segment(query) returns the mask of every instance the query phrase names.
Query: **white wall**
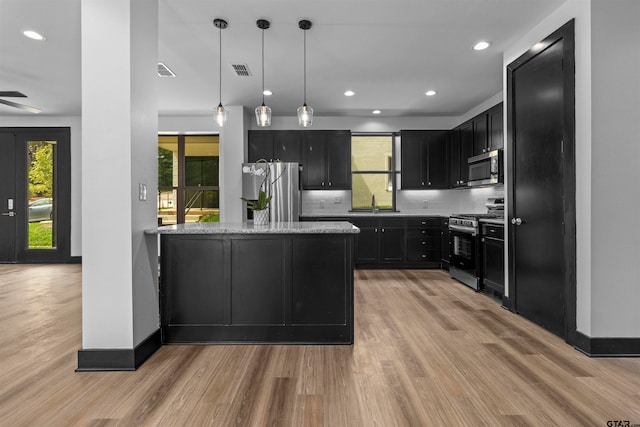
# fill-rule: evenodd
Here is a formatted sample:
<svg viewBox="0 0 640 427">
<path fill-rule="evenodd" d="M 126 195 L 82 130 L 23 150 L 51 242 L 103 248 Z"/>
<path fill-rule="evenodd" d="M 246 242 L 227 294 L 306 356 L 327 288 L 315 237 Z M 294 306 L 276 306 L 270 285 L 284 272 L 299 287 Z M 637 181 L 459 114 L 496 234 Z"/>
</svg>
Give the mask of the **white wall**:
<svg viewBox="0 0 640 427">
<path fill-rule="evenodd" d="M 605 337 L 640 337 L 640 311 L 638 307 L 640 300 L 640 264 L 638 256 L 640 252 L 640 227 L 636 226 L 640 202 L 638 161 L 640 157 L 640 85 L 638 81 L 640 66 L 640 2 L 636 0 L 592 0 L 591 18 L 592 98 L 592 111 L 591 220 L 592 261 L 591 266 L 592 336 Z"/>
<path fill-rule="evenodd" d="M 591 0 L 568 0 L 566 3 L 528 32 L 504 53 L 504 83 L 503 90 L 506 95 L 506 67 L 533 46 L 570 20 L 575 17 L 575 95 L 576 186 L 577 284 L 577 330 L 588 336 L 592 336 L 591 310 L 592 298 L 591 289 L 592 285 L 591 268 L 592 263 L 591 182 L 591 160 L 592 156 L 591 121 L 592 114 L 591 107 L 591 21 L 590 10 Z M 508 198 L 508 184 L 505 184 L 505 193 Z M 505 156 L 508 156 L 508 146 L 505 146 Z M 618 251 L 614 248 L 608 248 L 609 251 Z M 505 110 L 505 124 L 507 123 Z"/>
<path fill-rule="evenodd" d="M 38 115 L 30 115 L 28 116 L 0 116 L 0 127 L 70 127 L 71 171 L 71 223 L 70 252 L 71 256 L 81 256 L 82 252 L 81 237 L 81 201 L 82 186 L 81 173 L 81 117 L 58 117 Z"/>
</svg>

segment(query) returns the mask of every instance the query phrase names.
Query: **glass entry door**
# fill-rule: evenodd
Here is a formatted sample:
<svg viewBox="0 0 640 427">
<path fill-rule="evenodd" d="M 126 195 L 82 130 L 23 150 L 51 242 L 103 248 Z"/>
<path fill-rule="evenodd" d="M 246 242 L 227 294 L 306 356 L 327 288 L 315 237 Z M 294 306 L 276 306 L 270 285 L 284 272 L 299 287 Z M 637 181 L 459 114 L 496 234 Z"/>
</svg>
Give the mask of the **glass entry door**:
<svg viewBox="0 0 640 427">
<path fill-rule="evenodd" d="M 0 158 L 1 156 L 0 179 L 2 183 L 0 189 L 0 232 L 0 262 L 65 262 L 70 258 L 70 134 L 67 128 L 43 128 L 29 129 L 0 129 Z"/>
</svg>

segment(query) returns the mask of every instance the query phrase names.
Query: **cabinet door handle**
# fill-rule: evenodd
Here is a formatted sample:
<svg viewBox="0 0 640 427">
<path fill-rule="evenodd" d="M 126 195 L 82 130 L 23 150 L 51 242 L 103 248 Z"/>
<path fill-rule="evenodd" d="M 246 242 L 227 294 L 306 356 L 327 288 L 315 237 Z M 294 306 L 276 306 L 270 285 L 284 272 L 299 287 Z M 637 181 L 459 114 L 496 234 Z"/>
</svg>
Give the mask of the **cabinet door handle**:
<svg viewBox="0 0 640 427">
<path fill-rule="evenodd" d="M 422 226 L 423 225 L 426 225 L 426 222 L 425 221 L 421 221 Z"/>
<path fill-rule="evenodd" d="M 426 234 L 426 231 L 424 230 L 421 231 L 422 234 Z"/>
<path fill-rule="evenodd" d="M 422 180 L 421 185 L 424 186 L 424 181 L 423 182 Z"/>
<path fill-rule="evenodd" d="M 377 232 L 378 234 L 378 229 L 377 228 L 374 229 L 376 234 Z"/>
<path fill-rule="evenodd" d="M 426 245 L 426 242 L 424 241 L 422 241 L 422 245 Z"/>
<path fill-rule="evenodd" d="M 325 186 L 325 183 L 323 182 L 320 184 L 323 186 Z"/>
<path fill-rule="evenodd" d="M 422 258 L 426 258 L 427 256 L 423 254 L 422 257 Z"/>
<path fill-rule="evenodd" d="M 327 184 L 330 186 L 332 186 L 332 183 L 330 182 Z"/>
<path fill-rule="evenodd" d="M 433 184 L 430 182 L 428 182 L 428 185 L 430 186 Z"/>
</svg>

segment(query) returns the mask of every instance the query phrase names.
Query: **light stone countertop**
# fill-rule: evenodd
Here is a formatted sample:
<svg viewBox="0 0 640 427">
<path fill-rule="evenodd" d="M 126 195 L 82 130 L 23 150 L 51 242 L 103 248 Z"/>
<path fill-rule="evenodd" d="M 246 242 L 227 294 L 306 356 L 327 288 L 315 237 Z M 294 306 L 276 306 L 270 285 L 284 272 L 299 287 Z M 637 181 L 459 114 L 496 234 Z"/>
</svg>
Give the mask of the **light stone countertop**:
<svg viewBox="0 0 640 427">
<path fill-rule="evenodd" d="M 484 223 L 489 223 L 499 225 L 505 225 L 506 221 L 504 218 L 481 218 L 480 217 L 479 222 Z"/>
<path fill-rule="evenodd" d="M 370 211 L 351 211 L 353 212 L 333 213 L 309 214 L 305 213 L 300 216 L 302 218 L 320 218 L 327 217 L 331 218 L 368 217 L 437 217 L 448 218 L 451 214 L 435 213 L 427 213 L 411 211 L 401 212 L 403 211 L 378 211 L 374 213 Z"/>
<path fill-rule="evenodd" d="M 271 222 L 266 225 L 254 225 L 252 221 L 241 223 L 217 223 L 213 222 L 205 223 L 191 223 L 165 226 L 161 226 L 156 229 L 146 230 L 144 234 L 253 234 L 356 234 L 360 232 L 359 228 L 348 222 L 344 221 L 300 222 Z"/>
</svg>

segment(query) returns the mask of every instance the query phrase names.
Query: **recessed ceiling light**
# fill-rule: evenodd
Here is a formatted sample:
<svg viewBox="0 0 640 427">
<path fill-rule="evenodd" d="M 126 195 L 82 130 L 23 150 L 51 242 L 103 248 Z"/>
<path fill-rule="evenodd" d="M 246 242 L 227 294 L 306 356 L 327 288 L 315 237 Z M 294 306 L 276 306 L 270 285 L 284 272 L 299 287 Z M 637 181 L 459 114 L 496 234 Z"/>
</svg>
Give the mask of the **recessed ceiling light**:
<svg viewBox="0 0 640 427">
<path fill-rule="evenodd" d="M 272 91 L 268 90 L 264 90 L 263 93 L 263 95 L 267 96 L 271 96 L 272 95 Z"/>
<path fill-rule="evenodd" d="M 378 115 L 379 114 L 381 114 L 381 110 L 374 110 L 373 109 L 372 114 Z"/>
<path fill-rule="evenodd" d="M 39 41 L 47 41 L 46 37 L 35 31 L 31 30 L 25 30 L 24 32 L 23 30 L 23 35 L 31 39 Z"/>
<path fill-rule="evenodd" d="M 31 30 L 26 30 L 21 33 L 26 37 L 29 37 L 30 39 L 39 41 L 40 42 L 47 40 L 47 38 L 41 34 L 35 31 Z"/>
<path fill-rule="evenodd" d="M 424 94 L 427 96 L 433 96 L 437 94 L 438 93 L 434 90 L 429 90 Z"/>
<path fill-rule="evenodd" d="M 481 41 L 474 45 L 473 49 L 477 51 L 483 50 L 487 49 L 490 45 L 490 43 L 485 41 Z"/>
<path fill-rule="evenodd" d="M 354 94 L 356 93 L 352 91 L 352 90 L 348 90 L 344 92 L 344 95 L 348 97 L 356 95 Z"/>
</svg>

